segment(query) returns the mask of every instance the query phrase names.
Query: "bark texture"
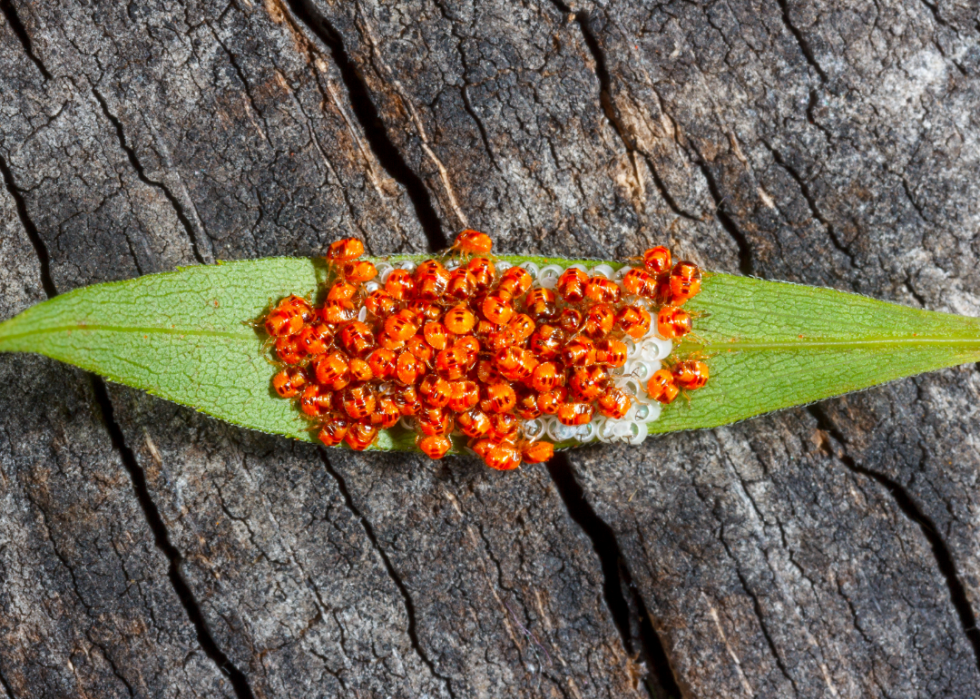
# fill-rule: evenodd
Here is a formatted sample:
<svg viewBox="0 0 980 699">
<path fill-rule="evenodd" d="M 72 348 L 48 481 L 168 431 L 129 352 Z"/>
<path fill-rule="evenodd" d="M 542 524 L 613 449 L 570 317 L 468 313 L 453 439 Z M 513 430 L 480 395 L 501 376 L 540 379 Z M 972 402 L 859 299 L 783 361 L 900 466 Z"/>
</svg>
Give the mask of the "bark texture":
<svg viewBox="0 0 980 699">
<path fill-rule="evenodd" d="M 591 447 L 503 477 L 463 458 L 436 465 L 416 458 L 328 451 L 238 429 L 42 358 L 0 355 L 0 688 L 10 697 L 499 697 L 962 697 L 980 694 L 980 513 L 976 366 L 954 369 L 724 428 L 648 440 L 642 448 Z M 358 234 L 374 254 L 439 249 L 463 225 L 489 231 L 500 251 L 619 258 L 663 242 L 710 268 L 840 288 L 929 309 L 980 314 L 980 8 L 976 2 L 732 0 L 718 2 L 358 0 L 237 0 L 228 4 L 0 2 L 0 319 L 78 286 L 223 259 L 316 254 L 338 236 Z"/>
</svg>

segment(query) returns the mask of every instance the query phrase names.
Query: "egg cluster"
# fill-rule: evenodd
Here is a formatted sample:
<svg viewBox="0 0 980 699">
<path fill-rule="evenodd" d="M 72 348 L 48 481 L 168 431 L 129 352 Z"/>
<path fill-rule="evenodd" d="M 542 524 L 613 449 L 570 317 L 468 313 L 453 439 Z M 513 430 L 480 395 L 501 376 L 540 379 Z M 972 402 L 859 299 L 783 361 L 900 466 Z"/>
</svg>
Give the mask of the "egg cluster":
<svg viewBox="0 0 980 699">
<path fill-rule="evenodd" d="M 670 251 L 660 246 L 645 251 L 641 265 L 621 268 L 524 264 L 516 267 L 491 255 L 492 240 L 482 232 L 462 231 L 447 256 L 422 262 L 374 263 L 360 258 L 364 251 L 361 241 L 351 238 L 332 243 L 326 256 L 333 282 L 319 308 L 295 294 L 280 301 L 263 320 L 281 370 L 272 380 L 278 396 L 297 400 L 301 411 L 313 421 L 320 440 L 329 447 L 344 443 L 359 451 L 371 446 L 380 431 L 401 424 L 416 432 L 417 447 L 432 459 L 440 459 L 452 448 L 451 434 L 467 437 L 469 447 L 493 469 L 507 470 L 550 459 L 556 443 L 623 440 L 639 444 L 647 435 L 647 425 L 683 390 L 699 389 L 708 379 L 708 366 L 697 360 L 677 361 L 661 369 L 673 351 L 673 342 L 692 331 L 692 316 L 680 306 L 700 291 L 701 272 L 691 261 L 672 264 Z"/>
</svg>

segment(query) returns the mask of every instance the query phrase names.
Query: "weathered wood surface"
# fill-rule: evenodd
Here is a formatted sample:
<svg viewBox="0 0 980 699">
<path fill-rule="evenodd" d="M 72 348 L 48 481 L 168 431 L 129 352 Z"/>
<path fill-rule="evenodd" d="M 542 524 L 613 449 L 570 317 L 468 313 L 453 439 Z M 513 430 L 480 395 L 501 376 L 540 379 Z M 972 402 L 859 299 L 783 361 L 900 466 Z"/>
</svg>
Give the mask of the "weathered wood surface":
<svg viewBox="0 0 980 699">
<path fill-rule="evenodd" d="M 959 368 L 717 430 L 651 439 L 641 448 L 590 448 L 515 476 L 490 473 L 476 463 L 329 452 L 240 430 L 35 356 L 0 356 L 0 686 L 9 697 L 198 696 L 719 696 L 962 697 L 980 694 L 980 568 L 976 367 Z M 980 12 L 976 3 L 846 2 L 589 3 L 305 1 L 210 5 L 0 2 L 0 318 L 77 286 L 222 259 L 316 253 L 339 234 L 360 234 L 375 254 L 433 249 L 466 223 L 492 232 L 500 250 L 615 257 L 664 241 L 710 268 L 842 288 L 931 309 L 980 314 Z"/>
</svg>

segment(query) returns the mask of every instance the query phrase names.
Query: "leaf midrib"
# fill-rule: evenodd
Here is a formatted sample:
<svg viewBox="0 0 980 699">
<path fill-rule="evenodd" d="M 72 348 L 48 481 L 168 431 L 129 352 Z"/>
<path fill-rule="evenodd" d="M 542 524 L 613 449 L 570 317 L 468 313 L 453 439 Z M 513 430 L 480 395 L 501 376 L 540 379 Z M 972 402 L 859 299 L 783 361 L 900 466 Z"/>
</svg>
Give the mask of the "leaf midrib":
<svg viewBox="0 0 980 699">
<path fill-rule="evenodd" d="M 0 343 L 16 340 L 28 337 L 74 331 L 95 331 L 140 334 L 154 334 L 184 336 L 197 336 L 238 340 L 253 338 L 257 339 L 254 333 L 199 329 L 177 328 L 171 328 L 156 326 L 123 326 L 81 323 L 77 323 L 30 330 L 25 332 L 6 335 L 0 335 Z"/>
<path fill-rule="evenodd" d="M 980 337 L 965 338 L 934 336 L 920 336 L 879 339 L 851 339 L 841 340 L 819 339 L 802 339 L 778 341 L 748 341 L 744 340 L 712 341 L 701 343 L 688 342 L 687 347 L 697 348 L 701 351 L 711 352 L 724 351 L 771 351 L 780 350 L 787 351 L 821 349 L 831 349 L 840 350 L 870 348 L 891 348 L 929 346 L 942 346 L 972 348 L 980 349 Z"/>
</svg>

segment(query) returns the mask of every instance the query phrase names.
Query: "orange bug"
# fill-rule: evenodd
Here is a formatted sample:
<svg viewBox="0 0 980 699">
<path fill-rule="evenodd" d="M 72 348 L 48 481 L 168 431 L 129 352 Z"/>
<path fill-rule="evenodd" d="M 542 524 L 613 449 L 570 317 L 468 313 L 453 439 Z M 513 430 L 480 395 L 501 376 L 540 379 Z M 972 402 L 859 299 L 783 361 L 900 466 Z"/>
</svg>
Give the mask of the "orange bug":
<svg viewBox="0 0 980 699">
<path fill-rule="evenodd" d="M 394 351 L 383 348 L 379 348 L 373 351 L 367 360 L 371 371 L 376 379 L 383 380 L 393 376 L 396 370 L 396 366 L 397 356 Z"/>
<path fill-rule="evenodd" d="M 320 310 L 320 316 L 323 321 L 335 325 L 351 321 L 357 316 L 357 310 L 351 301 L 336 301 L 328 300 Z"/>
<path fill-rule="evenodd" d="M 579 402 L 564 403 L 559 406 L 556 414 L 558 421 L 567 426 L 578 426 L 588 424 L 591 420 L 594 414 L 595 410 L 594 406 L 589 403 Z"/>
<path fill-rule="evenodd" d="M 474 381 L 468 380 L 454 381 L 449 384 L 450 392 L 450 396 L 448 404 L 449 408 L 455 412 L 459 413 L 467 411 L 476 406 L 479 401 L 479 387 Z"/>
<path fill-rule="evenodd" d="M 596 363 L 597 354 L 595 346 L 593 342 L 587 338 L 579 336 L 574 338 L 564 346 L 561 352 L 561 358 L 564 364 L 568 366 L 590 366 Z"/>
<path fill-rule="evenodd" d="M 448 381 L 434 374 L 430 374 L 423 379 L 419 386 L 419 392 L 425 405 L 429 407 L 441 408 L 448 404 L 451 396 L 450 385 Z"/>
<path fill-rule="evenodd" d="M 406 308 L 388 317 L 385 321 L 384 326 L 385 334 L 394 339 L 400 341 L 406 341 L 414 335 L 415 335 L 419 328 L 416 315 L 411 311 Z"/>
<path fill-rule="evenodd" d="M 606 365 L 616 368 L 623 366 L 627 359 L 628 349 L 625 343 L 619 340 L 612 338 L 608 338 L 601 341 L 596 344 L 596 360 L 598 364 Z"/>
<path fill-rule="evenodd" d="M 316 384 L 308 384 L 303 390 L 300 400 L 300 407 L 302 412 L 307 416 L 314 419 L 319 419 L 329 414 L 333 408 L 333 393 Z"/>
<path fill-rule="evenodd" d="M 625 306 L 618 311 L 615 318 L 617 325 L 633 339 L 639 339 L 646 335 L 650 328 L 652 320 L 649 312 L 641 305 Z"/>
<path fill-rule="evenodd" d="M 554 446 L 551 442 L 539 441 L 538 442 L 528 443 L 524 444 L 521 450 L 523 461 L 530 463 L 542 463 L 551 459 L 554 454 Z"/>
<path fill-rule="evenodd" d="M 348 282 L 355 285 L 372 280 L 377 276 L 377 271 L 376 267 L 372 262 L 365 260 L 351 261 L 344 264 L 342 268 L 342 276 Z"/>
<path fill-rule="evenodd" d="M 703 362 L 695 360 L 687 360 L 677 363 L 671 370 L 672 375 L 677 386 L 680 388 L 688 390 L 695 390 L 704 386 L 709 378 L 709 373 L 708 366 Z"/>
<path fill-rule="evenodd" d="M 576 309 L 566 308 L 559 315 L 557 319 L 558 326 L 568 334 L 573 334 L 579 331 L 584 324 L 585 318 L 582 312 Z"/>
<path fill-rule="evenodd" d="M 534 331 L 535 327 L 535 322 L 528 315 L 522 314 L 518 314 L 510 320 L 507 325 L 507 329 L 512 335 L 515 343 L 520 343 L 529 338 Z"/>
<path fill-rule="evenodd" d="M 300 390 L 306 385 L 307 381 L 305 373 L 301 370 L 295 367 L 291 367 L 282 370 L 274 376 L 272 383 L 274 389 L 279 396 L 283 398 L 292 398 L 298 395 Z"/>
<path fill-rule="evenodd" d="M 621 298 L 622 292 L 619 286 L 613 281 L 603 276 L 597 276 L 590 278 L 586 286 L 585 293 L 587 299 L 599 303 L 617 304 Z"/>
<path fill-rule="evenodd" d="M 529 291 L 525 299 L 525 306 L 526 312 L 534 321 L 544 321 L 552 319 L 557 311 L 557 296 L 553 291 L 543 288 L 536 288 Z"/>
<path fill-rule="evenodd" d="M 473 409 L 460 413 L 456 418 L 456 425 L 467 437 L 474 438 L 479 438 L 489 433 L 491 428 L 491 422 L 489 417 L 485 413 L 478 409 Z"/>
<path fill-rule="evenodd" d="M 677 397 L 679 390 L 675 383 L 670 370 L 662 369 L 657 371 L 652 375 L 647 384 L 647 392 L 651 398 L 663 404 L 669 404 Z"/>
<path fill-rule="evenodd" d="M 610 306 L 602 303 L 597 303 L 591 307 L 588 311 L 582 331 L 587 337 L 593 340 L 598 340 L 609 334 L 613 329 L 617 315 Z"/>
<path fill-rule="evenodd" d="M 538 407 L 542 413 L 551 415 L 556 414 L 560 406 L 565 403 L 568 393 L 567 389 L 563 386 L 557 386 L 549 391 L 540 394 L 537 401 Z"/>
<path fill-rule="evenodd" d="M 411 416 L 417 414 L 423 407 L 419 398 L 416 386 L 407 386 L 393 395 L 393 400 L 403 416 Z"/>
<path fill-rule="evenodd" d="M 345 238 L 332 243 L 329 247 L 326 256 L 326 260 L 331 263 L 342 263 L 354 260 L 359 257 L 364 253 L 364 247 L 362 242 L 356 238 Z"/>
<path fill-rule="evenodd" d="M 509 443 L 493 444 L 485 458 L 486 465 L 496 470 L 506 471 L 515 469 L 519 467 L 521 462 L 521 454 L 517 447 Z"/>
<path fill-rule="evenodd" d="M 374 412 L 371 416 L 371 423 L 385 429 L 393 427 L 399 420 L 401 416 L 401 410 L 393 397 L 388 396 L 384 396 L 378 399 L 376 408 Z"/>
<path fill-rule="evenodd" d="M 573 397 L 580 401 L 590 402 L 596 399 L 603 391 L 607 377 L 605 370 L 597 364 L 589 367 L 580 367 L 575 369 L 568 381 L 569 388 Z"/>
<path fill-rule="evenodd" d="M 395 269 L 389 273 L 384 286 L 386 292 L 392 297 L 397 300 L 405 300 L 411 297 L 414 290 L 415 284 L 411 274 L 407 271 L 403 269 Z"/>
<path fill-rule="evenodd" d="M 410 352 L 426 365 L 429 366 L 436 351 L 425 341 L 424 335 L 415 335 L 406 342 L 406 349 Z"/>
<path fill-rule="evenodd" d="M 327 300 L 334 301 L 352 301 L 357 292 L 357 286 L 345 280 L 339 280 L 333 284 L 328 293 Z"/>
<path fill-rule="evenodd" d="M 520 421 L 515 415 L 508 413 L 498 413 L 490 416 L 491 428 L 491 438 L 495 441 L 499 442 L 516 440 L 520 426 Z"/>
<path fill-rule="evenodd" d="M 556 326 L 548 325 L 539 325 L 529 339 L 528 345 L 530 350 L 534 353 L 537 358 L 546 361 L 559 357 L 566 342 L 567 336 L 565 332 Z"/>
<path fill-rule="evenodd" d="M 514 408 L 516 401 L 516 394 L 513 388 L 509 384 L 503 383 L 489 385 L 485 387 L 485 393 L 487 400 L 488 408 L 492 411 L 498 413 L 506 412 Z"/>
<path fill-rule="evenodd" d="M 633 268 L 623 276 L 622 285 L 627 294 L 652 298 L 656 295 L 657 289 L 657 279 L 649 274 L 644 269 Z"/>
<path fill-rule="evenodd" d="M 371 328 L 365 324 L 359 321 L 355 321 L 343 327 L 340 334 L 341 341 L 350 356 L 361 356 L 370 352 L 375 348 L 376 342 L 374 334 Z"/>
<path fill-rule="evenodd" d="M 428 260 L 419 265 L 415 273 L 415 293 L 418 299 L 429 301 L 437 301 L 441 299 L 447 290 L 451 274 L 438 261 Z"/>
<path fill-rule="evenodd" d="M 467 269 L 462 267 L 454 270 L 450 276 L 446 291 L 446 295 L 450 298 L 459 301 L 464 301 L 468 299 L 476 292 L 477 284 L 475 276 Z"/>
<path fill-rule="evenodd" d="M 499 371 L 491 360 L 478 360 L 477 369 L 477 377 L 481 383 L 487 384 L 502 383 L 504 380 Z"/>
<path fill-rule="evenodd" d="M 377 426 L 358 422 L 351 424 L 345 437 L 345 442 L 353 449 L 357 451 L 362 451 L 368 448 L 376 439 L 379 429 Z"/>
<path fill-rule="evenodd" d="M 460 347 L 454 346 L 441 351 L 436 356 L 435 368 L 437 373 L 444 378 L 448 380 L 456 380 L 462 378 L 465 374 L 469 367 L 469 358 L 465 347 Z"/>
<path fill-rule="evenodd" d="M 352 381 L 362 383 L 371 382 L 374 378 L 374 374 L 368 361 L 360 358 L 352 358 L 349 364 Z"/>
<path fill-rule="evenodd" d="M 499 295 L 489 295 L 483 302 L 481 308 L 484 317 L 491 322 L 500 325 L 507 323 L 514 316 L 514 309 L 509 299 Z"/>
<path fill-rule="evenodd" d="M 435 350 L 443 350 L 448 346 L 449 340 L 449 335 L 445 325 L 438 321 L 428 321 L 423 327 L 423 335 L 427 343 Z"/>
<path fill-rule="evenodd" d="M 298 341 L 303 350 L 307 355 L 314 356 L 322 354 L 326 352 L 333 340 L 334 334 L 334 327 L 328 324 L 321 322 L 313 325 L 308 325 L 300 332 Z"/>
<path fill-rule="evenodd" d="M 585 299 L 586 287 L 589 281 L 588 275 L 580 269 L 576 268 L 567 268 L 559 277 L 556 284 L 556 289 L 565 302 L 570 303 L 577 303 Z"/>
<path fill-rule="evenodd" d="M 305 298 L 295 295 L 291 295 L 280 301 L 276 308 L 286 313 L 292 313 L 300 315 L 304 322 L 309 322 L 314 318 L 315 313 L 311 305 Z"/>
<path fill-rule="evenodd" d="M 495 275 L 495 268 L 492 262 L 486 258 L 474 258 L 467 264 L 466 268 L 473 276 L 476 283 L 475 290 L 476 293 L 486 292 L 493 283 Z"/>
<path fill-rule="evenodd" d="M 452 447 L 452 443 L 449 437 L 442 435 L 431 435 L 427 436 L 419 435 L 416 439 L 416 443 L 419 449 L 429 458 L 435 460 L 439 460 L 445 456 Z"/>
<path fill-rule="evenodd" d="M 534 389 L 540 393 L 544 393 L 564 383 L 565 377 L 556 364 L 552 362 L 542 362 L 537 365 L 534 370 L 532 375 L 531 384 Z"/>
<path fill-rule="evenodd" d="M 457 235 L 451 250 L 466 254 L 490 254 L 492 247 L 492 239 L 484 233 L 471 229 L 466 229 Z"/>
<path fill-rule="evenodd" d="M 276 354 L 279 360 L 286 364 L 297 364 L 306 358 L 306 353 L 299 340 L 300 335 L 293 335 L 289 336 L 281 336 L 276 339 L 275 346 Z"/>
<path fill-rule="evenodd" d="M 349 429 L 350 421 L 346 417 L 336 414 L 328 419 L 323 425 L 320 430 L 318 436 L 321 442 L 327 446 L 337 446 L 343 442 Z"/>
<path fill-rule="evenodd" d="M 468 366 L 472 366 L 475 362 L 477 358 L 481 348 L 480 342 L 472 335 L 466 335 L 457 339 L 454 343 L 453 347 L 466 353 Z"/>
<path fill-rule="evenodd" d="M 369 417 L 373 413 L 376 406 L 376 397 L 373 389 L 368 385 L 348 388 L 344 393 L 342 400 L 343 408 L 350 417 L 355 420 L 361 420 Z"/>
<path fill-rule="evenodd" d="M 537 404 L 538 393 L 525 389 L 523 389 L 517 393 L 517 402 L 514 409 L 514 413 L 522 420 L 530 420 L 535 419 L 541 415 L 541 411 Z"/>
<path fill-rule="evenodd" d="M 470 332 L 476 325 L 477 320 L 475 315 L 464 305 L 460 304 L 447 311 L 442 320 L 442 322 L 448 332 L 456 334 L 464 334 Z"/>
<path fill-rule="evenodd" d="M 521 296 L 529 290 L 533 282 L 533 279 L 528 271 L 520 267 L 511 267 L 505 271 L 501 277 L 498 288 L 498 293 L 502 295 L 506 293 L 512 298 L 516 298 Z"/>
<path fill-rule="evenodd" d="M 416 415 L 416 423 L 420 431 L 426 435 L 434 435 L 438 434 L 445 435 L 449 434 L 453 428 L 453 417 L 451 413 L 443 408 L 423 407 Z"/>
<path fill-rule="evenodd" d="M 494 358 L 494 364 L 504 378 L 511 381 L 522 381 L 532 376 L 534 370 L 539 363 L 532 352 L 514 346 L 500 350 Z"/>
<path fill-rule="evenodd" d="M 656 278 L 669 270 L 671 266 L 671 253 L 665 246 L 656 246 L 645 251 L 643 255 L 644 266 L 648 272 Z"/>
<path fill-rule="evenodd" d="M 678 339 L 686 335 L 691 331 L 693 326 L 691 316 L 687 312 L 682 309 L 669 306 L 663 306 L 658 313 L 657 322 L 657 331 L 664 339 Z"/>
<path fill-rule="evenodd" d="M 410 385 L 416 384 L 427 371 L 423 363 L 409 351 L 404 351 L 397 357 L 395 375 L 403 384 Z"/>
<path fill-rule="evenodd" d="M 602 394 L 598 396 L 597 403 L 599 413 L 608 418 L 619 419 L 625 417 L 632 404 L 632 400 L 629 394 L 625 391 L 617 387 L 609 387 Z"/>
<path fill-rule="evenodd" d="M 382 289 L 377 289 L 369 294 L 366 298 L 364 303 L 368 311 L 373 315 L 379 318 L 385 318 L 395 312 L 397 305 L 396 300 L 386 291 Z"/>
<path fill-rule="evenodd" d="M 692 262 L 686 261 L 679 261 L 672 269 L 669 280 L 669 302 L 678 307 L 694 296 L 700 291 L 702 275 L 698 266 Z"/>
<path fill-rule="evenodd" d="M 266 332 L 272 337 L 277 337 L 293 335 L 301 331 L 303 327 L 304 323 L 302 316 L 298 313 L 277 309 L 273 309 L 266 317 L 264 324 Z"/>
</svg>

